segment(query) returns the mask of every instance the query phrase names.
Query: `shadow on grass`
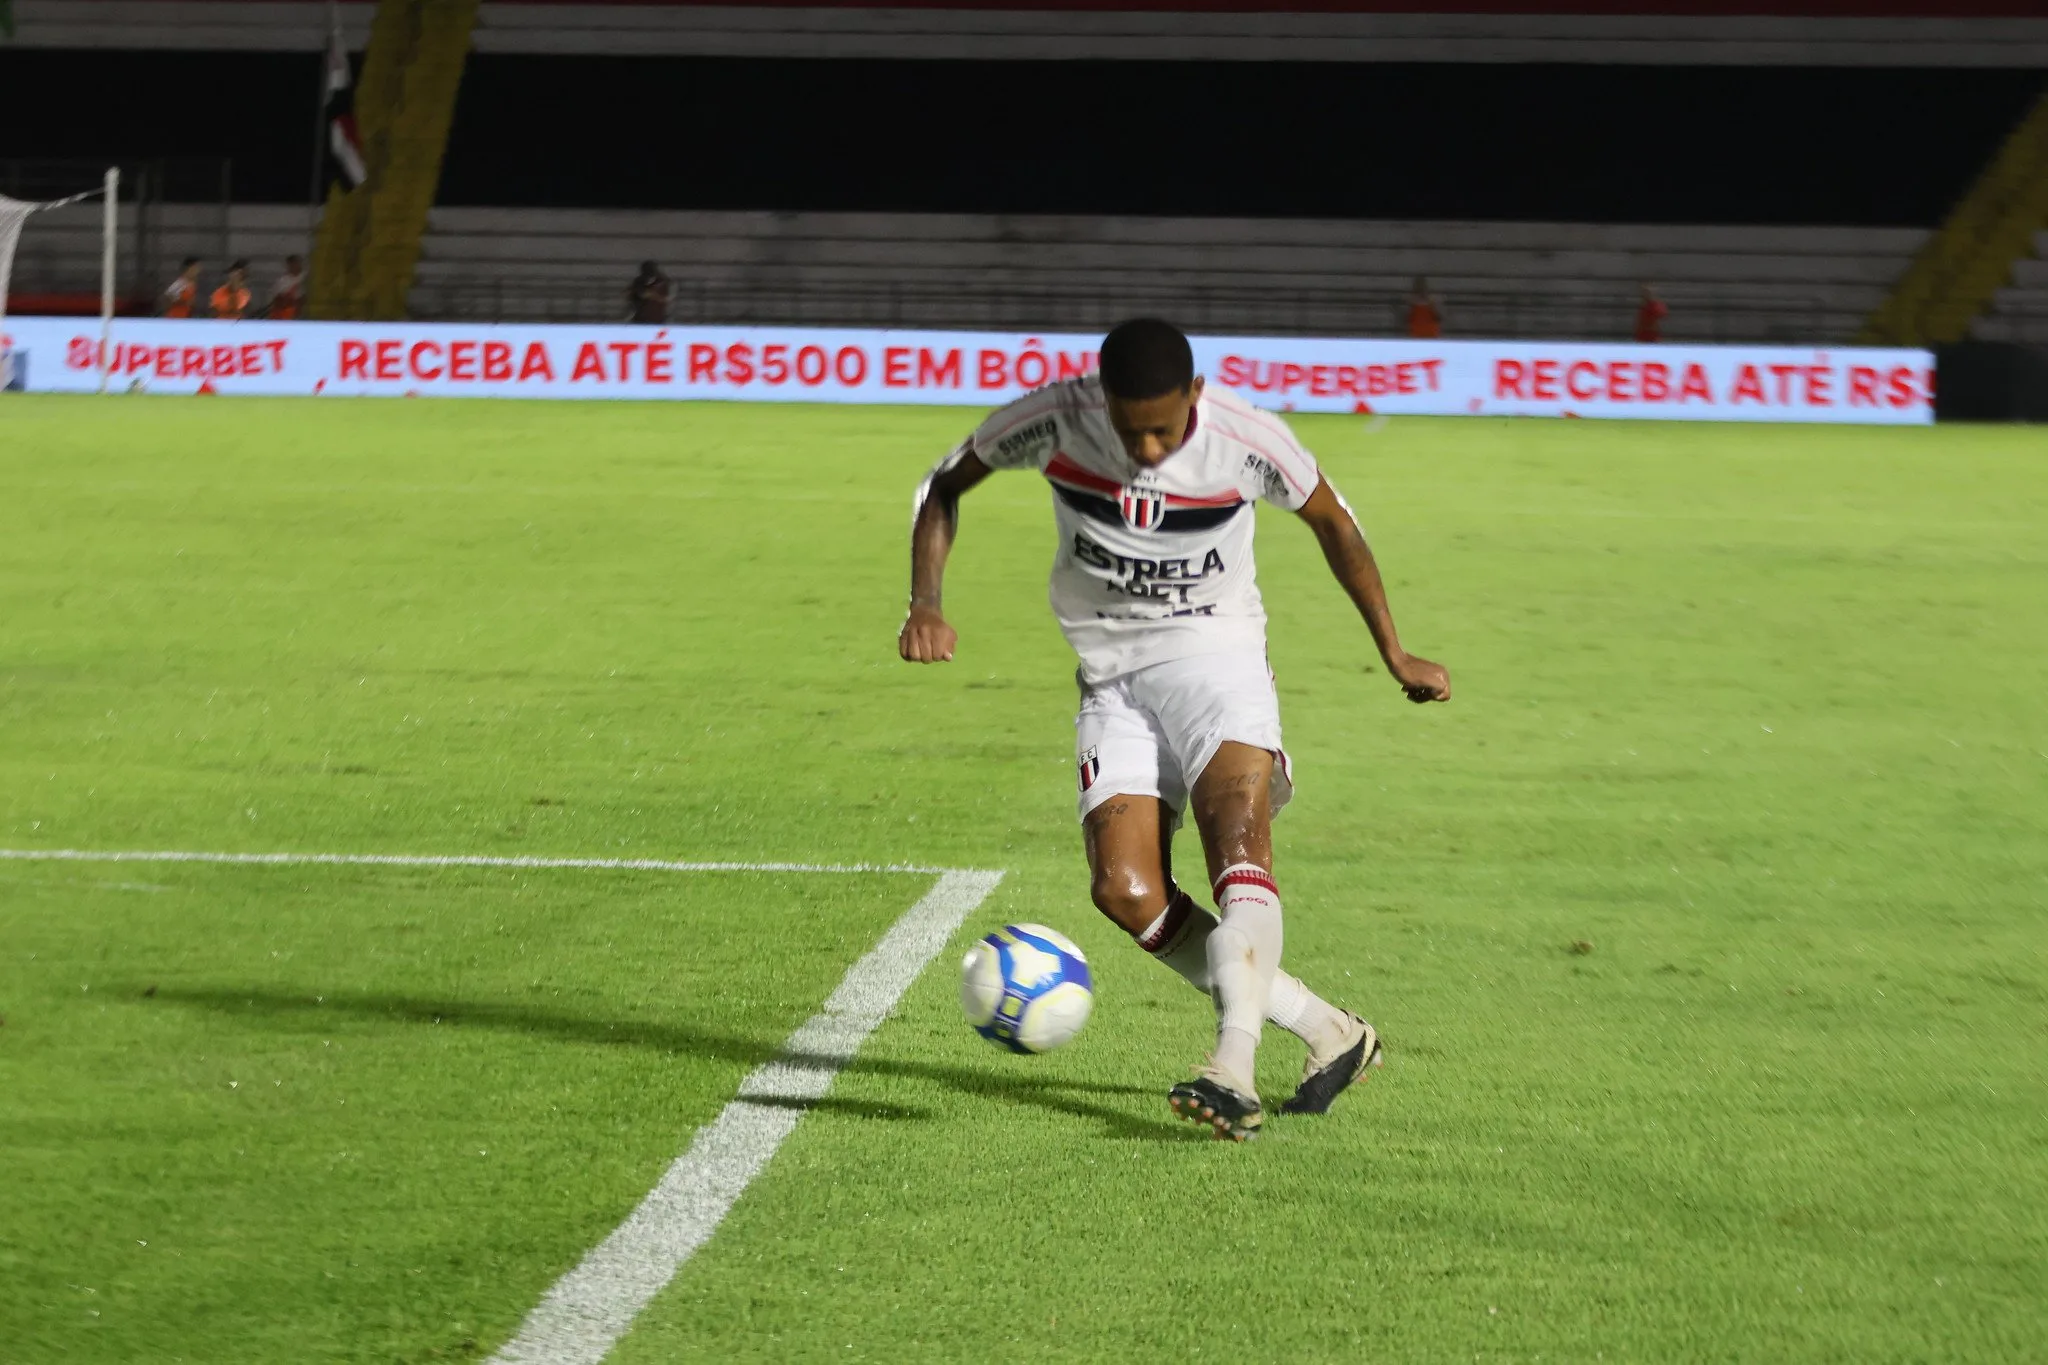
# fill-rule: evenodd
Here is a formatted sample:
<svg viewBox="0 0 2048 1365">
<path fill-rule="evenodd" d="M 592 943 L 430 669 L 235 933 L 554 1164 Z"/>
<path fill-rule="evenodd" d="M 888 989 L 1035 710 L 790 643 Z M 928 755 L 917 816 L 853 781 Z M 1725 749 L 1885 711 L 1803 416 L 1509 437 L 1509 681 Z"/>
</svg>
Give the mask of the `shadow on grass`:
<svg viewBox="0 0 2048 1365">
<path fill-rule="evenodd" d="M 515 1004 L 379 995 L 312 997 L 269 990 L 163 986 L 149 988 L 153 1000 L 225 1014 L 279 1020 L 334 1012 L 369 1020 L 479 1028 L 565 1042 L 631 1047 L 755 1066 L 778 1059 L 857 1073 L 928 1081 L 976 1098 L 1035 1107 L 1102 1123 L 1108 1136 L 1156 1141 L 1203 1141 L 1204 1134 L 1186 1125 L 1146 1118 L 1088 1097 L 1158 1096 L 1153 1088 L 1014 1075 L 969 1067 L 859 1055 L 840 1066 L 829 1057 L 782 1051 L 779 1043 L 715 1032 L 681 1024 L 599 1018 Z M 815 1101 L 761 1100 L 756 1102 L 838 1111 L 873 1118 L 923 1122 L 930 1114 L 913 1106 L 827 1097 Z"/>
</svg>

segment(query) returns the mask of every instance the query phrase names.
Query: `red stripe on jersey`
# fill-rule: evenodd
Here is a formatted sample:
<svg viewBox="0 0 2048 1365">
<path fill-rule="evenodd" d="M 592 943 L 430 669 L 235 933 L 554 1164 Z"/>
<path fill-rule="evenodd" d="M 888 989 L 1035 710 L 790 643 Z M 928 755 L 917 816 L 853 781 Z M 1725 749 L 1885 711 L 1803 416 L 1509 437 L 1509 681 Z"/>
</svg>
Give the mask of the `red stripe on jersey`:
<svg viewBox="0 0 2048 1365">
<path fill-rule="evenodd" d="M 1058 452 L 1042 472 L 1049 480 L 1060 482 L 1089 491 L 1098 492 L 1114 496 L 1120 493 L 1122 486 L 1115 481 L 1082 468 L 1063 452 Z"/>
<path fill-rule="evenodd" d="M 1083 469 L 1062 452 L 1056 455 L 1043 472 L 1048 479 L 1087 491 L 1113 495 L 1121 493 L 1123 486 L 1108 478 Z M 1199 497 L 1164 494 L 1165 505 L 1174 508 L 1192 507 L 1199 508 L 1236 506 L 1245 501 L 1240 494 L 1231 493 L 1210 497 Z"/>
</svg>

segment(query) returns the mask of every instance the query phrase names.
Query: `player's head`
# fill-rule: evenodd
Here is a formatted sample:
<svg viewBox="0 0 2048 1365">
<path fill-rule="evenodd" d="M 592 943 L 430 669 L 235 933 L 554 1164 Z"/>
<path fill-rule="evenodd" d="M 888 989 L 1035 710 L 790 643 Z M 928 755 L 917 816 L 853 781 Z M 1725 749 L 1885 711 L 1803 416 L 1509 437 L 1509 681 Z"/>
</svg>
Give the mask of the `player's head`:
<svg viewBox="0 0 2048 1365">
<path fill-rule="evenodd" d="M 302 258 L 296 254 L 285 257 L 285 268 L 292 273 L 301 273 L 303 266 Z"/>
<path fill-rule="evenodd" d="M 1099 365 L 1109 419 L 1132 461 L 1148 468 L 1160 464 L 1184 444 L 1192 424 L 1193 408 L 1202 391 L 1202 382 L 1194 373 L 1192 350 L 1186 336 L 1179 329 L 1157 318 L 1138 318 L 1120 324 L 1107 334 L 1100 349 Z"/>
<path fill-rule="evenodd" d="M 180 274 L 186 276 L 196 275 L 201 262 L 197 256 L 189 256 L 182 259 L 180 269 Z"/>
</svg>

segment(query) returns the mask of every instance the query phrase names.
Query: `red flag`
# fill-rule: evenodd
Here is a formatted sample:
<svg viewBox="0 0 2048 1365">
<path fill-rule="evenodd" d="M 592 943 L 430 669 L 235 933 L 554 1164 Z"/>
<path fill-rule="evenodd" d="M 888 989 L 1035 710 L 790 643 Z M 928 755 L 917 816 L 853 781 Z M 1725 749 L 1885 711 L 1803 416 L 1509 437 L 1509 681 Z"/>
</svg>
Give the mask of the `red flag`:
<svg viewBox="0 0 2048 1365">
<path fill-rule="evenodd" d="M 328 123 L 328 147 L 339 175 L 350 190 L 360 185 L 366 177 L 366 169 L 353 111 L 352 73 L 340 26 L 338 8 L 330 4 L 331 29 L 326 58 L 326 111 Z"/>
</svg>

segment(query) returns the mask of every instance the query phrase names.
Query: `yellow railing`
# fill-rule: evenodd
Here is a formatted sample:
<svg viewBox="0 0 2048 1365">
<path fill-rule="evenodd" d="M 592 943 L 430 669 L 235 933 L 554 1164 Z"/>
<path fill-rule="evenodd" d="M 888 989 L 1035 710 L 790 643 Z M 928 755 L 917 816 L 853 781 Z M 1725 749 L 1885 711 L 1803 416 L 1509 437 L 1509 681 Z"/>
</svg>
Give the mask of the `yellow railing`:
<svg viewBox="0 0 2048 1365">
<path fill-rule="evenodd" d="M 2029 253 L 2033 233 L 2048 225 L 2048 94 L 2043 95 L 2004 142 L 1997 154 L 1908 267 L 1856 339 L 1861 343 L 1923 345 L 1959 341 L 2009 278 L 2014 261 Z"/>
<path fill-rule="evenodd" d="M 354 191 L 331 190 L 315 247 L 311 283 L 311 312 L 318 318 L 402 319 L 433 200 L 479 0 L 379 0 L 354 105 L 367 175 Z"/>
</svg>

